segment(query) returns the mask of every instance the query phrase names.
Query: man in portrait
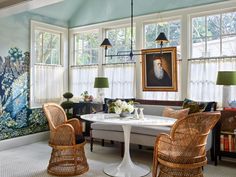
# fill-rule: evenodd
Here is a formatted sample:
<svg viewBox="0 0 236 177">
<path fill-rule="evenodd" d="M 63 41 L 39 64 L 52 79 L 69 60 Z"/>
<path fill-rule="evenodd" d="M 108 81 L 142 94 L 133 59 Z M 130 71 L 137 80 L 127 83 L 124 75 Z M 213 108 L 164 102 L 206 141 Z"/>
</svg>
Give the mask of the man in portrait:
<svg viewBox="0 0 236 177">
<path fill-rule="evenodd" d="M 150 68 L 148 72 L 147 70 L 147 86 L 172 86 L 172 80 L 168 73 L 167 72 L 163 67 L 162 58 L 158 57 L 156 57 L 155 59 L 154 57 L 152 64 L 150 62 Z"/>
</svg>

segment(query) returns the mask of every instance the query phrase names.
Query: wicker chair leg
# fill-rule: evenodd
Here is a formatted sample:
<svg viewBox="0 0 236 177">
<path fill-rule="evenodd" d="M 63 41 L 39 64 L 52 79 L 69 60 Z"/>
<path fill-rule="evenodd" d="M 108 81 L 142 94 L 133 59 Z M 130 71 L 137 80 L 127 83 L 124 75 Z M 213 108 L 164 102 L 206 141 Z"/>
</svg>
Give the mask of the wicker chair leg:
<svg viewBox="0 0 236 177">
<path fill-rule="evenodd" d="M 120 142 L 121 153 L 121 157 L 125 156 L 124 155 L 124 142 Z"/>
<path fill-rule="evenodd" d="M 92 153 L 93 149 L 93 142 L 94 140 L 91 136 L 90 139 L 90 150 Z"/>
<path fill-rule="evenodd" d="M 157 158 L 153 163 L 152 176 L 153 177 L 157 177 L 158 161 Z"/>
</svg>

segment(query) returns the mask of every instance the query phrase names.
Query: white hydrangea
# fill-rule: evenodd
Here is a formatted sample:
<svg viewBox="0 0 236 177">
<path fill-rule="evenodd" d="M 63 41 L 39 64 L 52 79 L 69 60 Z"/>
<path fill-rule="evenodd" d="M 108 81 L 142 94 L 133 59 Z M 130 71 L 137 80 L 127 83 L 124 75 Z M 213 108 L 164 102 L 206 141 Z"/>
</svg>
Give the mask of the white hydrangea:
<svg viewBox="0 0 236 177">
<path fill-rule="evenodd" d="M 115 106 L 114 109 L 116 114 L 119 114 L 123 112 L 127 112 L 132 113 L 134 111 L 134 107 L 133 105 L 128 103 L 125 101 L 118 100 L 115 102 Z"/>
<path fill-rule="evenodd" d="M 116 114 L 121 114 L 122 110 L 121 108 L 116 106 L 115 108 L 114 106 L 114 109 Z"/>
<path fill-rule="evenodd" d="M 129 113 L 132 113 L 134 110 L 134 106 L 129 104 L 127 104 L 127 109 Z"/>
</svg>

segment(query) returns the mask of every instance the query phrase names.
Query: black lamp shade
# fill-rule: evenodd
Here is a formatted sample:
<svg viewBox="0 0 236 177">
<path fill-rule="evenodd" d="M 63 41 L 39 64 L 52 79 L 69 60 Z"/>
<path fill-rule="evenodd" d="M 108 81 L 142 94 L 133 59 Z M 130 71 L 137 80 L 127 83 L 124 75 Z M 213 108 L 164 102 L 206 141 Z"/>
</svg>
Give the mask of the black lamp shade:
<svg viewBox="0 0 236 177">
<path fill-rule="evenodd" d="M 155 41 L 158 43 L 165 43 L 169 42 L 164 32 L 161 32 L 158 36 Z"/>
<path fill-rule="evenodd" d="M 109 48 L 112 47 L 112 46 L 108 38 L 105 38 L 101 45 L 100 46 L 105 48 Z"/>
</svg>

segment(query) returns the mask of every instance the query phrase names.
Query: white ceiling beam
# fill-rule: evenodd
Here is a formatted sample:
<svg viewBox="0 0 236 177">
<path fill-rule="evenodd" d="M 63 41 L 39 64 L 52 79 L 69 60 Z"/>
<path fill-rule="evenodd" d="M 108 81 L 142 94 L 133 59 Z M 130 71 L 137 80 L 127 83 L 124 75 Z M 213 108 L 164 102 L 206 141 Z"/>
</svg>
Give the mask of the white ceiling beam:
<svg viewBox="0 0 236 177">
<path fill-rule="evenodd" d="M 57 3 L 64 1 L 65 0 L 30 0 L 32 1 L 27 1 L 17 4 L 4 8 L 0 9 L 0 17 L 4 17 L 16 14 L 27 11 L 35 9 L 46 6 Z"/>
</svg>

